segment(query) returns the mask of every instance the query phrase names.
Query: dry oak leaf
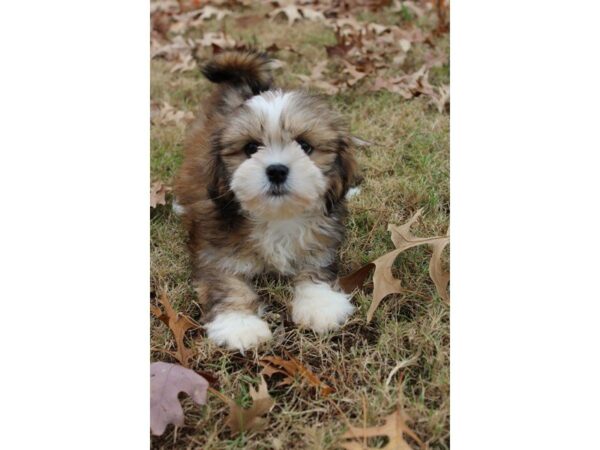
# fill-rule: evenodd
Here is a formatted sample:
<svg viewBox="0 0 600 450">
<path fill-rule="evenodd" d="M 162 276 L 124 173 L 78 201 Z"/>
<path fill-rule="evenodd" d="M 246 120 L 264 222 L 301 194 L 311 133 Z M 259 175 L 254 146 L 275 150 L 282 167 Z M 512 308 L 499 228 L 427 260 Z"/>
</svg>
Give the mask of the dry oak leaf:
<svg viewBox="0 0 600 450">
<path fill-rule="evenodd" d="M 384 425 L 380 426 L 364 428 L 350 426 L 349 430 L 342 436 L 342 439 L 355 439 L 354 441 L 346 441 L 340 445 L 347 450 L 369 450 L 376 447 L 367 447 L 366 442 L 367 438 L 379 436 L 386 436 L 390 439 L 387 444 L 381 448 L 389 450 L 412 450 L 412 448 L 404 438 L 405 433 L 418 444 L 421 449 L 427 448 L 414 431 L 411 430 L 406 423 L 409 419 L 401 406 L 394 412 L 386 417 Z M 362 443 L 355 440 L 362 439 Z"/>
<path fill-rule="evenodd" d="M 327 60 L 322 60 L 314 66 L 309 76 L 303 75 L 298 75 L 296 76 L 302 80 L 304 85 L 315 87 L 324 91 L 329 95 L 337 94 L 341 90 L 340 86 L 335 85 L 330 82 L 323 80 L 323 72 L 324 72 L 328 62 Z"/>
<path fill-rule="evenodd" d="M 169 423 L 181 427 L 184 423 L 184 413 L 178 398 L 180 391 L 188 394 L 196 404 L 201 405 L 206 403 L 207 391 L 209 384 L 204 378 L 193 371 L 176 364 L 160 362 L 151 363 L 150 373 L 151 399 L 150 403 L 151 409 L 151 430 L 153 435 L 162 435 Z"/>
<path fill-rule="evenodd" d="M 434 250 L 430 260 L 429 272 L 438 293 L 445 301 L 449 303 L 449 296 L 447 288 L 449 280 L 449 273 L 443 271 L 441 260 L 443 250 L 449 243 L 449 236 L 428 237 L 424 238 L 416 237 L 411 233 L 410 228 L 423 212 L 421 208 L 404 224 L 400 226 L 389 224 L 388 229 L 391 234 L 391 238 L 396 249 L 380 257 L 350 274 L 338 280 L 339 285 L 345 292 L 349 293 L 356 289 L 361 287 L 373 268 L 375 268 L 373 279 L 374 288 L 373 293 L 373 300 L 367 313 L 367 322 L 371 321 L 375 311 L 383 299 L 390 294 L 403 292 L 400 280 L 395 278 L 392 273 L 392 265 L 399 254 L 406 250 L 419 245 L 429 245 Z"/>
<path fill-rule="evenodd" d="M 377 78 L 370 90 L 373 91 L 377 91 L 383 89 L 402 95 L 404 98 L 409 99 L 419 95 L 427 95 L 433 98 L 436 96 L 436 92 L 429 83 L 428 78 L 429 73 L 426 65 L 424 65 L 414 73 L 389 79 Z"/>
<path fill-rule="evenodd" d="M 305 366 L 297 359 L 288 354 L 289 361 L 275 356 L 271 356 L 263 357 L 258 363 L 263 366 L 261 374 L 268 376 L 278 373 L 281 373 L 287 376 L 278 385 L 285 385 L 292 384 L 296 375 L 299 375 L 311 385 L 317 389 L 324 398 L 335 390 L 320 380 L 318 376 L 313 373 L 310 369 Z"/>
<path fill-rule="evenodd" d="M 266 425 L 266 419 L 261 417 L 271 410 L 275 402 L 268 392 L 267 385 L 265 380 L 261 375 L 261 382 L 257 391 L 251 386 L 249 390 L 251 396 L 253 400 L 252 406 L 248 408 L 242 408 L 233 400 L 227 399 L 230 411 L 225 424 L 230 428 L 232 434 L 236 434 L 240 432 L 251 431 L 258 431 Z"/>
<path fill-rule="evenodd" d="M 157 181 L 151 184 L 150 191 L 150 207 L 154 208 L 158 205 L 162 205 L 166 204 L 166 194 L 169 190 L 169 188 L 159 181 Z"/>
<path fill-rule="evenodd" d="M 325 21 L 325 17 L 322 12 L 309 8 L 291 4 L 277 8 L 266 15 L 274 20 L 280 15 L 286 16 L 288 20 L 288 25 L 293 25 L 296 21 L 300 21 L 303 19 L 314 21 L 318 20 Z"/>
<path fill-rule="evenodd" d="M 151 304 L 151 311 L 153 315 L 167 325 L 173 333 L 176 344 L 176 352 L 171 354 L 185 367 L 190 368 L 190 361 L 193 357 L 195 350 L 185 346 L 184 338 L 185 334 L 188 330 L 200 327 L 187 316 L 175 311 L 169 301 L 167 295 L 163 292 L 159 301 L 164 306 L 164 312 L 157 306 Z"/>
</svg>

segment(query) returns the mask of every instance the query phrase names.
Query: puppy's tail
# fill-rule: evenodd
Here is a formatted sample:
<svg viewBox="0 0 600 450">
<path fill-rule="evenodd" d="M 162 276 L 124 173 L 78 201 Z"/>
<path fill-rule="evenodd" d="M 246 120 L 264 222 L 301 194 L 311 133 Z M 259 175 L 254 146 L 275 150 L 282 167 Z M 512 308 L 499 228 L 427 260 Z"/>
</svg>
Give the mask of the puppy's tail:
<svg viewBox="0 0 600 450">
<path fill-rule="evenodd" d="M 270 88 L 273 82 L 272 71 L 273 60 L 264 53 L 254 52 L 228 51 L 219 54 L 202 68 L 202 72 L 207 79 L 214 83 L 231 85 L 231 87 L 238 88 L 248 87 L 252 92 L 254 96 Z"/>
</svg>

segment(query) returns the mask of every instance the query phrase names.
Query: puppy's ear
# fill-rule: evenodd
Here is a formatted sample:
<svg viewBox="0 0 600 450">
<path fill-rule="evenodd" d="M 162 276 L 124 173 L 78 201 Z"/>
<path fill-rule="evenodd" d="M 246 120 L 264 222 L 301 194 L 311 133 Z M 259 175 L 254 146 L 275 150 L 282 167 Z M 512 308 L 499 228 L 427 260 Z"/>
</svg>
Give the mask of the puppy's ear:
<svg viewBox="0 0 600 450">
<path fill-rule="evenodd" d="M 362 182 L 363 178 L 356 160 L 353 153 L 353 148 L 352 141 L 349 136 L 343 138 L 338 141 L 338 151 L 330 177 L 331 177 L 330 186 L 326 196 L 326 204 L 328 212 L 332 211 L 334 207 L 344 200 L 347 193 L 350 188 L 358 186 Z"/>
<path fill-rule="evenodd" d="M 229 176 L 225 165 L 221 157 L 218 146 L 220 141 L 216 137 L 213 141 L 211 156 L 211 161 L 208 170 L 209 182 L 207 186 L 207 190 L 208 196 L 216 206 L 220 218 L 233 227 L 240 217 L 240 206 L 229 186 Z"/>
<path fill-rule="evenodd" d="M 348 143 L 347 141 L 345 145 L 342 145 L 341 150 L 338 154 L 338 158 L 340 159 L 341 171 L 341 176 L 343 187 L 343 197 L 350 188 L 358 186 L 363 181 L 363 177 L 361 173 L 357 162 L 354 155 L 354 136 L 351 136 Z"/>
</svg>

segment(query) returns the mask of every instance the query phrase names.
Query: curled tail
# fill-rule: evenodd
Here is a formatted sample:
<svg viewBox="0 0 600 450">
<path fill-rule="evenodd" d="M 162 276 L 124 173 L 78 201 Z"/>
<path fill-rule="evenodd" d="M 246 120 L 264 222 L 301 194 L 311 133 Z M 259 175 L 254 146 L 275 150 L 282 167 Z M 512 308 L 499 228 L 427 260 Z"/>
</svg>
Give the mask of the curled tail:
<svg viewBox="0 0 600 450">
<path fill-rule="evenodd" d="M 225 84 L 237 89 L 244 90 L 248 87 L 254 96 L 263 91 L 270 89 L 273 80 L 272 73 L 272 61 L 265 53 L 253 52 L 228 51 L 219 54 L 202 68 L 202 72 L 207 79 L 214 83 Z"/>
</svg>

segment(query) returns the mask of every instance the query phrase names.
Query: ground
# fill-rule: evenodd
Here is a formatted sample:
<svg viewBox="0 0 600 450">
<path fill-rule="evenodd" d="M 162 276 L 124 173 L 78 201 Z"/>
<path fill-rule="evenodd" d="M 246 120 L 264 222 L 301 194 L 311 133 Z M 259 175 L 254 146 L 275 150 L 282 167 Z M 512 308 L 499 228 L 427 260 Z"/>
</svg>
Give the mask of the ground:
<svg viewBox="0 0 600 450">
<path fill-rule="evenodd" d="M 286 280 L 257 279 L 257 291 L 268 306 L 266 319 L 274 332 L 274 340 L 245 356 L 218 347 L 205 339 L 202 329 L 190 334 L 190 344 L 198 348 L 192 368 L 215 375 L 219 391 L 243 405 L 249 404 L 248 386 L 259 383 L 260 357 L 293 355 L 329 383 L 336 391 L 325 399 L 299 379 L 291 386 L 277 387 L 275 381 L 267 379 L 270 393 L 276 402 L 264 431 L 231 436 L 224 426 L 227 408 L 221 399 L 210 393 L 207 405 L 199 407 L 184 398 L 185 427 L 169 428 L 162 437 L 152 437 L 152 448 L 253 449 L 338 449 L 337 441 L 349 422 L 356 425 L 377 425 L 396 408 L 400 392 L 413 429 L 433 449 L 449 449 L 449 306 L 438 295 L 428 275 L 429 249 L 420 246 L 402 254 L 396 263 L 396 275 L 403 280 L 406 292 L 385 298 L 370 323 L 366 324 L 366 312 L 372 299 L 370 286 L 353 296 L 357 311 L 344 327 L 323 337 L 294 328 L 285 305 L 291 300 L 292 288 Z M 394 249 L 386 228 L 388 223 L 402 223 L 420 208 L 424 208 L 423 217 L 414 229 L 416 235 L 429 236 L 446 234 L 449 218 L 449 113 L 434 108 L 425 95 L 408 99 L 386 90 L 373 92 L 362 82 L 333 95 L 330 102 L 350 119 L 352 132 L 374 144 L 356 154 L 364 175 L 361 194 L 351 200 L 346 240 L 340 253 L 342 275 Z M 261 20 L 246 29 L 237 29 L 234 17 L 225 17 L 222 21 L 208 20 L 191 34 L 224 29 L 235 41 L 264 47 L 276 42 L 279 48 L 290 46 L 300 54 L 281 49 L 275 56 L 286 64 L 276 80 L 284 86 L 296 87 L 302 85 L 296 74 L 309 74 L 316 64 L 328 57 L 324 46 L 336 44 L 333 30 L 317 21 L 300 21 L 289 26 L 285 18 Z M 176 309 L 199 321 L 200 309 L 190 281 L 190 263 L 185 244 L 185 235 L 174 212 L 168 203 L 151 210 L 151 288 L 153 296 L 165 291 Z M 151 61 L 151 97 L 154 104 L 168 103 L 177 110 L 195 112 L 211 87 L 197 70 L 171 72 L 172 64 L 158 57 Z M 170 186 L 181 162 L 185 128 L 180 122 L 153 124 L 151 131 L 151 178 Z M 165 352 L 174 348 L 174 341 L 167 327 L 154 318 L 151 323 L 151 360 L 176 362 Z M 357 13 L 358 20 L 389 24 L 414 22 L 414 26 L 426 26 L 408 12 L 392 13 L 385 9 Z M 429 79 L 434 86 L 449 82 L 448 62 L 431 69 Z M 402 67 L 402 74 L 418 70 L 421 45 L 414 45 Z M 235 10 L 235 15 L 263 15 L 274 7 L 264 6 Z M 447 35 L 436 36 L 435 46 L 448 49 Z M 380 448 L 386 439 L 374 439 L 369 443 Z M 208 58 L 212 52 L 209 48 L 197 58 Z M 333 57 L 327 64 L 336 66 Z"/>
</svg>

